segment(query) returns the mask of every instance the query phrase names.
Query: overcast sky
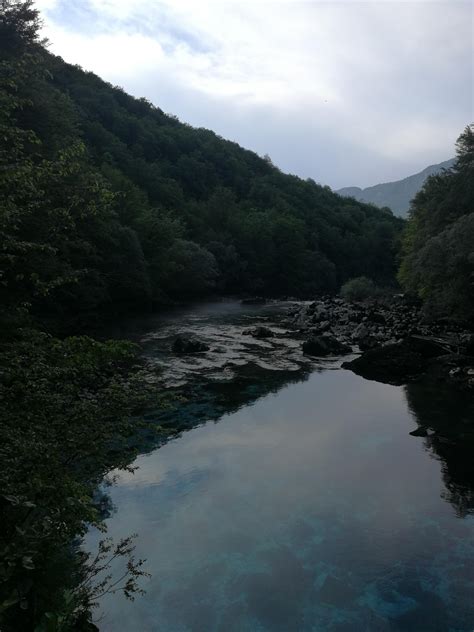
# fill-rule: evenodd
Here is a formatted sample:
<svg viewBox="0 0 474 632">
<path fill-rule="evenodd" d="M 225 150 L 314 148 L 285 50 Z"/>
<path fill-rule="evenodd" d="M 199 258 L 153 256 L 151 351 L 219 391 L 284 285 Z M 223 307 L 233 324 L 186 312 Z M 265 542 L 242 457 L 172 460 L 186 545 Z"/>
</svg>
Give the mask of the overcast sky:
<svg viewBox="0 0 474 632">
<path fill-rule="evenodd" d="M 473 91 L 474 4 L 471 0 L 374 2 L 331 2 L 287 0 L 257 0 L 236 2 L 220 0 L 36 0 L 45 20 L 45 33 L 51 42 L 50 50 L 138 96 L 146 96 L 153 104 L 195 126 L 206 127 L 262 155 L 267 153 L 282 170 L 337 187 L 353 185 L 365 186 L 406 176 L 452 156 L 455 139 L 466 124 L 474 120 Z"/>
</svg>

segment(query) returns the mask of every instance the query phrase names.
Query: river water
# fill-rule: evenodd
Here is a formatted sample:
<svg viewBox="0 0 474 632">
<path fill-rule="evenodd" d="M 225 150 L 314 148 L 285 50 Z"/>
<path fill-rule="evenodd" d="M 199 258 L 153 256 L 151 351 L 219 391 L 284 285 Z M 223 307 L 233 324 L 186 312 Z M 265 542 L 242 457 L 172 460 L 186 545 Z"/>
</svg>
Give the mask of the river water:
<svg viewBox="0 0 474 632">
<path fill-rule="evenodd" d="M 142 338 L 146 356 L 163 364 L 164 379 L 171 383 L 188 385 L 194 368 L 219 394 L 219 404 L 213 413 L 211 396 L 201 411 L 200 424 L 136 461 L 135 474 L 121 473 L 109 492 L 115 509 L 107 520 L 108 534 L 117 539 L 137 532 L 137 556 L 146 558 L 152 577 L 143 583 L 147 594 L 131 602 L 116 594 L 102 599 L 97 615 L 101 632 L 161 632 L 386 631 L 474 631 L 474 470 L 472 446 L 473 401 L 459 394 L 428 386 L 395 387 L 365 380 L 339 368 L 338 360 L 312 365 L 299 356 L 299 344 L 290 337 L 263 343 L 242 337 L 242 325 L 247 322 L 271 322 L 272 308 L 242 308 L 236 303 L 191 308 L 164 319 L 147 323 Z M 212 352 L 199 359 L 173 359 L 167 351 L 172 335 L 183 330 L 196 332 L 214 345 Z M 408 434 L 420 425 L 429 428 L 429 437 L 415 437 Z M 85 545 L 92 550 L 101 535 L 91 532 Z M 216 384 L 226 384 L 226 390 L 216 390 Z M 227 410 L 222 396 L 232 400 Z"/>
</svg>

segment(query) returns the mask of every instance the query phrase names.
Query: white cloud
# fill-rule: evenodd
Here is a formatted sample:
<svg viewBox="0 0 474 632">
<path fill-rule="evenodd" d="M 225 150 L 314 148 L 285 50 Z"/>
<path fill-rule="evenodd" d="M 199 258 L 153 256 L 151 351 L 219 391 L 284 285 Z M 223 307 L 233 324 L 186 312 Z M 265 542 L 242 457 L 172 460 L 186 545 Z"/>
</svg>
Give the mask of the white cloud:
<svg viewBox="0 0 474 632">
<path fill-rule="evenodd" d="M 372 184 L 363 180 L 362 157 L 378 160 L 379 178 L 399 167 L 403 171 L 423 160 L 434 162 L 451 156 L 453 140 L 472 115 L 472 4 L 468 2 L 311 2 L 263 0 L 253 2 L 177 0 L 83 0 L 73 8 L 64 0 L 40 0 L 37 4 L 44 12 L 47 33 L 54 52 L 136 93 L 138 89 L 158 105 L 192 123 L 210 127 L 227 137 L 252 140 L 251 128 L 245 135 L 240 131 L 246 120 L 250 126 L 265 110 L 266 125 L 255 130 L 252 148 L 270 153 L 281 166 L 331 184 Z M 301 156 L 292 165 L 285 138 L 300 134 L 301 125 L 307 129 L 307 146 L 300 146 L 300 153 L 308 155 L 308 168 L 302 173 Z M 342 172 L 336 173 L 334 164 L 314 164 L 314 143 L 318 144 L 321 153 L 352 156 Z M 228 119 L 219 114 L 223 107 Z"/>
</svg>

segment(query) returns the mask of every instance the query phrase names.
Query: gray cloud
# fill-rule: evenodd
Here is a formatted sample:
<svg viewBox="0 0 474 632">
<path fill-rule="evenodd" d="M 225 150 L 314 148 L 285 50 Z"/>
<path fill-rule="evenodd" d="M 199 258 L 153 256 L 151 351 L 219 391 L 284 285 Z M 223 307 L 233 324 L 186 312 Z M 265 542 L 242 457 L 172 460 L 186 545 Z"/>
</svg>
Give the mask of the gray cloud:
<svg viewBox="0 0 474 632">
<path fill-rule="evenodd" d="M 159 107 L 196 126 L 206 127 L 261 154 L 266 153 L 284 170 L 336 187 L 354 184 L 364 186 L 401 177 L 452 156 L 455 139 L 463 127 L 473 119 L 473 5 L 470 1 L 430 2 L 300 2 L 296 0 L 242 2 L 178 0 L 85 0 L 73 6 L 63 0 L 39 0 L 54 52 L 139 96 L 146 96 Z"/>
</svg>

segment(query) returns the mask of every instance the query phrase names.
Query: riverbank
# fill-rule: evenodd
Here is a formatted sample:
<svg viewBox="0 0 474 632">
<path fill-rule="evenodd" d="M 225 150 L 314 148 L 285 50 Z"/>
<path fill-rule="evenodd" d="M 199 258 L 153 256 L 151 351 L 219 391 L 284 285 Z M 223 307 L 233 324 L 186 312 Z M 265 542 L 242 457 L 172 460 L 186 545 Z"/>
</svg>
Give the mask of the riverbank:
<svg viewBox="0 0 474 632">
<path fill-rule="evenodd" d="M 419 306 L 401 297 L 361 302 L 349 302 L 337 297 L 327 297 L 302 305 L 296 305 L 290 309 L 286 323 L 304 339 L 307 352 L 318 356 L 318 349 L 331 343 L 337 352 L 337 344 L 342 345 L 340 354 L 345 354 L 350 349 L 361 352 L 360 356 L 342 365 L 347 368 L 364 377 L 387 383 L 400 385 L 421 380 L 442 382 L 469 390 L 474 389 L 474 334 L 466 324 L 447 319 L 429 322 L 425 319 Z"/>
</svg>

